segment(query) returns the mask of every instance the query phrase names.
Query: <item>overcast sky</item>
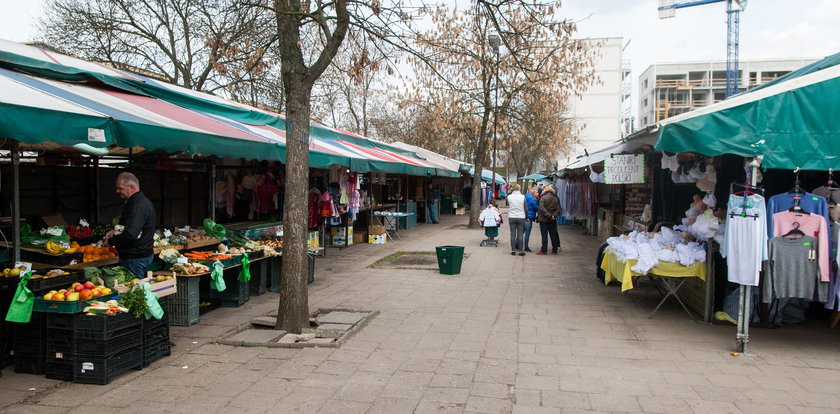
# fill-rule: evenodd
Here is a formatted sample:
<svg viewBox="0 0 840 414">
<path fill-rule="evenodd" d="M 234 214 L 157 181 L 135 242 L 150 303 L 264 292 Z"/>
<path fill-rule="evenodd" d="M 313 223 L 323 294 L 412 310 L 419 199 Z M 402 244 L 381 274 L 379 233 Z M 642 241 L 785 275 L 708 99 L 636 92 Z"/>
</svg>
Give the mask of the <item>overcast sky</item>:
<svg viewBox="0 0 840 414">
<path fill-rule="evenodd" d="M 578 22 L 578 37 L 623 37 L 626 44 L 625 57 L 632 63 L 634 86 L 639 75 L 651 64 L 681 61 L 726 60 L 726 23 L 725 2 L 716 3 L 677 10 L 675 18 L 658 20 L 657 0 L 564 0 L 560 14 Z M 749 0 L 746 9 L 741 15 L 740 38 L 740 56 L 742 60 L 762 58 L 820 58 L 840 51 L 840 0 L 818 0 L 804 1 L 782 0 Z M 0 38 L 22 42 L 31 40 L 35 33 L 34 20 L 42 14 L 41 0 L 0 0 Z"/>
</svg>

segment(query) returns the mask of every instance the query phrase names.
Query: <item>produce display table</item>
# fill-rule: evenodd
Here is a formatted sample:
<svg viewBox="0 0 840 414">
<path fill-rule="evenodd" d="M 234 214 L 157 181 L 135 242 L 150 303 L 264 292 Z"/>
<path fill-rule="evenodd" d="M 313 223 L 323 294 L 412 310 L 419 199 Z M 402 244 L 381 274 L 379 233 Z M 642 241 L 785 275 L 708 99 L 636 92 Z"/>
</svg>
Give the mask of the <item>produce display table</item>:
<svg viewBox="0 0 840 414">
<path fill-rule="evenodd" d="M 631 268 L 636 264 L 637 260 L 628 260 L 622 263 L 608 247 L 601 263 L 601 269 L 605 271 L 604 283 L 607 284 L 614 280 L 621 282 L 623 293 L 634 288 L 633 281 L 634 277 L 646 276 L 663 296 L 662 300 L 648 316 L 653 316 L 668 298 L 673 297 L 693 320 L 693 316 L 687 307 L 679 297 L 678 292 L 684 283 L 691 277 L 696 277 L 706 281 L 706 263 L 695 263 L 689 268 L 678 263 L 660 262 L 645 275 L 634 272 Z"/>
</svg>

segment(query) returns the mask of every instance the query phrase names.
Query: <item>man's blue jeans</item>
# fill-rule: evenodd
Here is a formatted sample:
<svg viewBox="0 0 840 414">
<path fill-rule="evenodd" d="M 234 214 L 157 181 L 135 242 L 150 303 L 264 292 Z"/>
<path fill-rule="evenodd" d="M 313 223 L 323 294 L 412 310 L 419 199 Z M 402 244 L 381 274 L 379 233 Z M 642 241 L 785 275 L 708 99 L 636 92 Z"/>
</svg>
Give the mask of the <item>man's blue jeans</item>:
<svg viewBox="0 0 840 414">
<path fill-rule="evenodd" d="M 136 275 L 139 278 L 144 278 L 145 276 L 146 270 L 153 260 L 153 255 L 144 258 L 124 259 L 120 259 L 120 265 L 126 268 Z"/>
<path fill-rule="evenodd" d="M 427 202 L 428 222 L 436 223 L 439 221 L 436 212 L 437 214 L 436 207 L 436 203 L 433 201 L 429 202 Z"/>
</svg>

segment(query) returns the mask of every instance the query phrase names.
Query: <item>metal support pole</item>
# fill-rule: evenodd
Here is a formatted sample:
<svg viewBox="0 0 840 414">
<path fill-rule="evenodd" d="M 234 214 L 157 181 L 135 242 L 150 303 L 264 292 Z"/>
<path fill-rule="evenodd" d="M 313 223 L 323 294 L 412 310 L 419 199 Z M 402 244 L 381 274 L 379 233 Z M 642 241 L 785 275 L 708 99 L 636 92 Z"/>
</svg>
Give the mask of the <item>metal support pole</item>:
<svg viewBox="0 0 840 414">
<path fill-rule="evenodd" d="M 101 185 L 100 181 L 101 179 L 100 164 L 99 166 L 100 157 L 95 156 L 93 157 L 94 175 L 94 185 L 93 189 L 94 193 L 94 210 L 93 212 L 94 224 L 100 224 L 101 222 L 100 212 L 101 206 Z"/>
<path fill-rule="evenodd" d="M 20 260 L 21 237 L 20 230 L 20 196 L 19 173 L 19 167 L 20 157 L 19 148 L 16 143 L 11 150 L 12 176 L 12 190 L 13 196 L 11 208 L 12 222 L 12 238 L 13 250 L 12 258 L 15 262 Z"/>
<path fill-rule="evenodd" d="M 749 342 L 749 320 L 751 316 L 751 296 L 752 286 L 741 285 L 739 289 L 739 310 L 736 339 L 736 351 L 740 353 L 748 353 L 747 345 Z M 755 158 L 749 165 L 751 169 L 750 180 L 750 185 L 754 187 L 757 185 L 757 174 L 760 161 Z"/>
<path fill-rule="evenodd" d="M 216 165 L 211 161 L 210 169 L 209 192 L 209 217 L 214 221 L 216 220 L 215 211 L 215 189 L 216 169 Z"/>
</svg>

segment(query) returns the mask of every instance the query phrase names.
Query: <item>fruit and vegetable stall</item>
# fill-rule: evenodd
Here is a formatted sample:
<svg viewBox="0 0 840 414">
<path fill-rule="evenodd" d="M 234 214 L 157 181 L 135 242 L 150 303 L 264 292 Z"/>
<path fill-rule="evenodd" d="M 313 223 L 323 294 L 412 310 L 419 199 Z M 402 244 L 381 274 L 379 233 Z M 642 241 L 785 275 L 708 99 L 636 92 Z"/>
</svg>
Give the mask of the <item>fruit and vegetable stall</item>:
<svg viewBox="0 0 840 414">
<path fill-rule="evenodd" d="M 206 218 L 201 229 L 188 228 L 161 229 L 155 233 L 155 259 L 146 275 L 136 275 L 120 265 L 117 250 L 102 244 L 102 236 L 109 230 L 109 226 L 90 227 L 85 221 L 73 226 L 51 226 L 40 229 L 22 228 L 21 261 L 0 271 L 0 284 L 15 292 L 6 320 L 14 322 L 14 360 L 16 372 L 43 375 L 49 378 L 92 384 L 107 384 L 115 377 L 132 369 L 141 369 L 170 353 L 169 326 L 189 326 L 198 322 L 201 314 L 218 307 L 240 307 L 252 296 L 279 290 L 282 243 L 282 224 L 245 225 L 228 229 Z M 313 254 L 310 264 L 310 283 L 312 279 Z"/>
</svg>

